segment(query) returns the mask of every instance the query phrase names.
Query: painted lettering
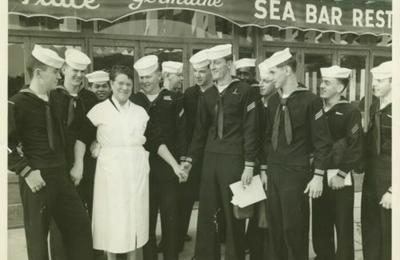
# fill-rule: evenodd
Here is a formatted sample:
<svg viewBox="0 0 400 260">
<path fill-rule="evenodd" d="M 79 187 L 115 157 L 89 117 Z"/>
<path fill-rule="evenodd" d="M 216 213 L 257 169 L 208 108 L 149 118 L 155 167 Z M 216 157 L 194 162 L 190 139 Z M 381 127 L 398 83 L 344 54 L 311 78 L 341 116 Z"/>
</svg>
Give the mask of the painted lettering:
<svg viewBox="0 0 400 260">
<path fill-rule="evenodd" d="M 317 21 L 317 7 L 315 5 L 311 4 L 306 4 L 306 23 L 316 23 Z"/>
<path fill-rule="evenodd" d="M 279 11 L 280 0 L 270 0 L 270 19 L 273 20 L 280 20 Z"/>
<path fill-rule="evenodd" d="M 330 23 L 329 18 L 328 11 L 326 6 L 322 6 L 319 17 L 318 22 L 320 24 L 325 23 L 329 25 Z"/>
<path fill-rule="evenodd" d="M 205 1 L 199 0 L 131 0 L 133 1 L 129 4 L 129 8 L 132 10 L 137 10 L 141 8 L 143 4 L 147 3 L 148 4 L 158 3 L 159 4 L 173 4 L 192 7 L 200 6 L 215 7 L 222 7 L 223 5 L 223 0 L 203 0 Z"/>
<path fill-rule="evenodd" d="M 368 27 L 374 27 L 374 24 L 372 23 L 373 19 L 374 10 L 370 9 L 366 9 L 365 12 L 365 26 Z"/>
<path fill-rule="evenodd" d="M 55 7 L 71 8 L 76 9 L 82 9 L 84 8 L 92 10 L 96 9 L 101 5 L 98 3 L 96 3 L 96 0 L 37 0 L 34 4 L 34 5 L 38 5 L 46 7 L 50 6 Z M 27 5 L 31 3 L 30 0 L 23 0 L 21 4 Z"/>
<path fill-rule="evenodd" d="M 362 21 L 363 15 L 363 14 L 362 10 L 356 8 L 354 9 L 353 10 L 353 26 L 358 26 L 362 27 L 363 25 Z"/>
<path fill-rule="evenodd" d="M 284 11 L 282 16 L 282 20 L 286 21 L 286 20 L 290 18 L 294 23 L 296 20 L 294 14 L 294 12 L 292 8 L 291 2 L 287 2 L 285 6 Z"/>
<path fill-rule="evenodd" d="M 341 19 L 342 17 L 342 9 L 338 7 L 332 7 L 331 13 L 332 19 L 332 25 L 342 25 Z"/>
<path fill-rule="evenodd" d="M 255 3 L 255 7 L 256 11 L 254 15 L 256 18 L 261 19 L 265 19 L 267 16 L 267 8 L 264 6 L 268 3 L 267 2 L 266 0 L 256 0 Z"/>
</svg>

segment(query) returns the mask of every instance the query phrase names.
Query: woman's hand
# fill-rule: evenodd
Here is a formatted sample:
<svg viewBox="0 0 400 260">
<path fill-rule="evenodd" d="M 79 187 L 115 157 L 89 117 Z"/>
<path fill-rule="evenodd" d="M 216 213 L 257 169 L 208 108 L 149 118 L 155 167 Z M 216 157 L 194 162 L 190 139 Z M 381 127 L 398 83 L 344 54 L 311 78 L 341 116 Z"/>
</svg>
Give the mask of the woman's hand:
<svg viewBox="0 0 400 260">
<path fill-rule="evenodd" d="M 188 173 L 185 170 L 183 165 L 176 164 L 173 168 L 174 171 L 178 178 L 180 183 L 185 182 L 186 182 L 188 177 Z"/>
</svg>

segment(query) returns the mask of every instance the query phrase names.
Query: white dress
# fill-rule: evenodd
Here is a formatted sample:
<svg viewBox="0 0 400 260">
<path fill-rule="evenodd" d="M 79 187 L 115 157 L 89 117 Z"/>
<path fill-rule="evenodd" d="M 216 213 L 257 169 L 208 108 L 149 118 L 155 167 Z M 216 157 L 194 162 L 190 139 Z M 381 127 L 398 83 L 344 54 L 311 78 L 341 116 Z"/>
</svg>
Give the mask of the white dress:
<svg viewBox="0 0 400 260">
<path fill-rule="evenodd" d="M 96 168 L 94 187 L 93 215 L 92 220 L 93 244 L 95 249 L 116 253 L 125 253 L 141 247 L 148 241 L 149 219 L 149 167 L 148 152 L 142 147 L 146 140 L 144 135 L 149 117 L 143 108 L 128 101 L 122 108 L 116 101 L 112 102 L 108 99 L 94 106 L 86 115 L 97 129 L 97 140 L 100 145 Z"/>
</svg>

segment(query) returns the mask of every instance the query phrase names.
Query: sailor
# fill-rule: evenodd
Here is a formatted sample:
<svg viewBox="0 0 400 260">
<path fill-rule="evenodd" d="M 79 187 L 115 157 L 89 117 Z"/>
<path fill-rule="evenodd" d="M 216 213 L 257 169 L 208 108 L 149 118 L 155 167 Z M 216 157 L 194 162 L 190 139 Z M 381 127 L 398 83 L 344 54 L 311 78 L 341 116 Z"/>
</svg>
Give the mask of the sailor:
<svg viewBox="0 0 400 260">
<path fill-rule="evenodd" d="M 322 100 L 311 92 L 297 81 L 296 72 L 296 60 L 287 48 L 274 54 L 266 61 L 271 64 L 268 72 L 272 78 L 277 92 L 268 100 L 267 115 L 267 126 L 264 150 L 266 154 L 263 158 L 268 163 L 261 166 L 261 170 L 266 168 L 268 179 L 267 186 L 267 218 L 269 226 L 270 249 L 271 259 L 308 259 L 309 205 L 309 198 L 316 198 L 321 196 L 323 189 L 323 180 L 331 146 L 331 138 L 323 110 Z M 314 153 L 315 170 L 311 173 L 309 158 L 311 153 Z"/>
<path fill-rule="evenodd" d="M 56 85 L 60 77 L 59 71 L 64 63 L 64 59 L 60 58 L 55 51 L 35 45 L 28 68 L 31 80 L 29 87 L 19 92 L 10 99 L 8 110 L 8 140 L 10 153 L 8 159 L 8 169 L 19 175 L 20 193 L 24 211 L 24 221 L 28 255 L 28 260 L 40 260 L 49 258 L 48 253 L 47 240 L 50 218 L 54 219 L 57 226 L 60 230 L 68 259 L 87 260 L 93 258 L 92 239 L 89 219 L 82 202 L 68 175 L 68 169 L 66 163 L 62 125 L 56 116 L 48 94 Z M 17 149 L 18 144 L 22 144 L 22 154 L 18 153 Z"/>
<path fill-rule="evenodd" d="M 195 162 L 200 158 L 204 150 L 204 157 L 201 178 L 198 221 L 195 254 L 196 260 L 207 259 L 218 259 L 220 255 L 220 248 L 218 236 L 219 231 L 217 221 L 218 212 L 223 208 L 226 230 L 225 259 L 244 259 L 244 236 L 245 220 L 234 218 L 232 203 L 231 205 L 232 196 L 229 185 L 240 180 L 244 186 L 251 183 L 256 158 L 259 148 L 259 143 L 257 137 L 257 126 L 258 116 L 256 104 L 257 91 L 246 83 L 232 78 L 230 72 L 233 65 L 231 43 L 213 47 L 207 50 L 212 75 L 215 85 L 207 89 L 200 98 L 195 128 L 187 159 L 185 165 Z"/>
<path fill-rule="evenodd" d="M 98 100 L 99 101 L 103 101 L 109 97 L 111 93 L 111 89 L 109 81 L 109 73 L 106 72 L 102 70 L 98 70 L 100 71 L 95 71 L 89 74 L 86 74 L 86 77 L 90 85 L 90 89 L 96 96 Z"/>
<path fill-rule="evenodd" d="M 185 112 L 186 132 L 186 142 L 190 143 L 193 137 L 197 115 L 197 110 L 199 98 L 207 89 L 213 85 L 211 73 L 209 66 L 210 62 L 207 55 L 207 50 L 205 49 L 193 55 L 189 60 L 192 66 L 195 84 L 191 87 L 185 90 L 183 103 Z M 187 234 L 189 226 L 191 213 L 193 208 L 194 201 L 198 200 L 199 194 L 200 179 L 202 162 L 203 155 L 201 153 L 199 160 L 193 166 L 190 172 L 187 182 L 180 184 L 180 194 L 179 198 L 180 216 L 179 224 L 180 228 L 180 239 L 178 245 L 179 249 L 183 249 L 184 242 L 191 239 Z"/>
<path fill-rule="evenodd" d="M 77 137 L 83 126 L 86 119 L 86 114 L 98 101 L 94 93 L 84 88 L 84 80 L 87 68 L 91 61 L 86 54 L 78 50 L 70 48 L 65 51 L 65 62 L 61 70 L 64 76 L 64 80 L 63 84 L 56 87 L 50 94 L 52 104 L 55 108 L 55 112 L 62 122 L 66 141 L 66 149 L 67 167 L 70 171 L 70 176 L 79 193 L 91 217 L 92 210 L 93 186 L 94 174 L 94 160 L 91 156 L 89 148 L 85 155 L 85 168 L 82 175 L 74 175 L 79 171 L 74 171 L 72 167 L 74 163 L 74 147 Z M 64 251 L 62 247 L 61 238 L 59 233 L 51 222 L 51 245 L 52 259 L 57 260 L 66 259 Z"/>
<path fill-rule="evenodd" d="M 164 88 L 165 88 L 173 92 L 182 94 L 183 92 L 183 64 L 182 62 L 170 61 L 164 61 L 166 62 L 162 62 L 162 72 Z"/>
<path fill-rule="evenodd" d="M 349 103 L 342 95 L 348 86 L 351 70 L 336 65 L 326 68 L 320 68 L 322 79 L 320 91 L 320 95 L 324 102 L 324 110 L 328 123 L 333 142 L 329 165 L 328 166 L 328 173 L 324 177 L 324 191 L 321 197 L 314 199 L 312 203 L 312 218 L 313 244 L 314 250 L 317 256 L 315 259 L 332 260 L 350 260 L 354 259 L 353 209 L 354 201 L 354 187 L 352 184 L 352 171 L 358 168 L 362 153 L 362 142 L 363 134 L 361 122 L 361 114 L 358 108 Z M 335 248 L 335 236 L 336 238 L 336 251 Z"/>
<path fill-rule="evenodd" d="M 260 202 L 256 213 L 249 221 L 247 232 L 247 243 L 249 248 L 250 260 L 268 259 L 269 247 L 269 240 L 268 236 L 267 223 L 262 227 L 260 227 L 260 217 L 266 215 L 266 208 L 267 200 Z M 265 61 L 259 64 L 258 66 L 260 78 L 259 89 L 260 94 L 259 111 L 260 114 L 259 119 L 259 137 L 260 143 L 264 143 L 267 120 L 266 118 L 267 114 L 268 100 L 276 92 L 271 75 L 268 72 L 270 65 Z M 258 169 L 265 191 L 267 190 L 267 182 L 266 169 L 258 165 Z M 261 161 L 262 154 L 260 150 L 259 157 L 259 161 Z M 264 213 L 259 211 L 264 210 Z"/>
<path fill-rule="evenodd" d="M 365 141 L 365 175 L 363 185 L 361 212 L 363 254 L 365 260 L 379 259 L 384 260 L 392 259 L 391 254 L 391 231 L 392 197 L 392 167 L 391 169 L 392 156 L 391 152 L 392 146 L 392 94 L 391 89 L 393 65 L 391 61 L 387 61 L 371 70 L 373 81 L 372 85 L 374 89 L 373 93 L 378 99 L 372 103 L 369 113 L 371 119 Z"/>
<path fill-rule="evenodd" d="M 160 130 L 162 138 L 167 147 L 178 161 L 185 152 L 186 148 L 185 139 L 185 128 L 183 104 L 183 99 L 170 90 L 164 88 L 160 89 L 161 74 L 159 70 L 158 57 L 154 55 L 149 55 L 141 58 L 133 65 L 139 76 L 140 87 L 140 91 L 132 96 L 132 102 L 144 108 L 150 116 L 150 120 L 156 123 Z M 144 259 L 157 259 L 156 234 L 157 213 L 160 211 L 162 230 L 163 244 L 162 248 L 164 259 L 178 259 L 178 207 L 179 185 L 180 182 L 186 181 L 187 176 L 179 176 L 173 170 L 160 156 L 155 153 L 150 153 L 150 205 L 149 240 L 144 249 Z"/>
<path fill-rule="evenodd" d="M 244 58 L 238 60 L 234 63 L 236 71 L 236 75 L 238 79 L 245 81 L 250 85 L 253 86 L 258 86 L 258 83 L 256 79 L 255 80 L 256 74 L 255 68 L 256 64 L 256 59 L 252 58 Z"/>
</svg>

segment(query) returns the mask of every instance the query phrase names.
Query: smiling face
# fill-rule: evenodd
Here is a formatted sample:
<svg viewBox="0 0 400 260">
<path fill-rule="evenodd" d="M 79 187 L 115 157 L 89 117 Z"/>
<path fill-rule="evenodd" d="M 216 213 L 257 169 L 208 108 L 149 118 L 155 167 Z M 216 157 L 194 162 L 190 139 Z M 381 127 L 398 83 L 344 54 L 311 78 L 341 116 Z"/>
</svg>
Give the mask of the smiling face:
<svg viewBox="0 0 400 260">
<path fill-rule="evenodd" d="M 141 90 L 146 94 L 157 94 L 157 91 L 158 93 L 160 87 L 159 86 L 161 78 L 160 72 L 158 71 L 157 71 L 145 76 L 140 76 L 139 78 L 139 82 Z"/>
<path fill-rule="evenodd" d="M 386 97 L 391 91 L 391 78 L 388 78 L 384 79 L 373 79 L 373 84 L 372 82 L 373 90 L 373 94 L 377 97 Z"/>
<path fill-rule="evenodd" d="M 199 85 L 200 86 L 205 86 L 209 85 L 212 80 L 212 77 L 211 72 L 208 66 L 204 66 L 206 67 L 196 68 L 198 69 L 193 68 L 193 74 L 195 82 L 195 84 Z"/>
<path fill-rule="evenodd" d="M 84 76 L 85 76 L 86 72 L 86 70 L 80 70 L 73 68 L 67 64 L 65 64 L 62 69 L 62 71 L 64 75 L 64 79 L 67 83 L 68 82 L 74 86 L 79 86 L 82 84 Z"/>
<path fill-rule="evenodd" d="M 111 87 L 113 92 L 113 96 L 118 102 L 122 104 L 128 101 L 129 98 L 132 93 L 133 87 L 133 81 L 126 75 L 121 73 L 116 76 L 114 81 L 110 81 L 111 83 Z"/>
<path fill-rule="evenodd" d="M 230 70 L 232 62 L 233 61 L 228 61 L 224 58 L 218 58 L 220 59 L 212 60 L 210 62 L 210 67 L 213 80 L 215 80 L 217 81 L 225 78 L 227 74 L 230 74 Z"/>
<path fill-rule="evenodd" d="M 236 70 L 236 74 L 239 79 L 246 82 L 251 83 L 253 80 L 254 82 L 254 75 L 253 71 L 251 67 L 244 67 Z"/>
<path fill-rule="evenodd" d="M 98 82 L 92 84 L 90 89 L 91 89 L 93 93 L 97 96 L 98 100 L 102 101 L 103 100 L 107 99 L 111 93 L 111 89 L 109 83 L 107 82 Z"/>
<path fill-rule="evenodd" d="M 275 91 L 275 88 L 273 80 L 267 77 L 261 77 L 259 85 L 260 87 L 260 95 L 266 97 L 264 96 L 268 96 L 271 94 Z"/>
<path fill-rule="evenodd" d="M 343 86 L 343 85 L 338 79 L 330 77 L 323 77 L 322 80 L 320 87 L 320 94 L 321 98 L 326 99 L 328 99 L 339 94 L 343 91 L 345 86 Z"/>
</svg>

